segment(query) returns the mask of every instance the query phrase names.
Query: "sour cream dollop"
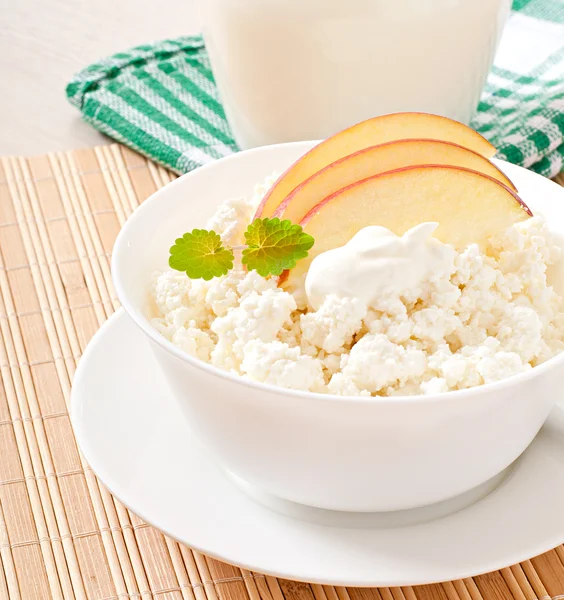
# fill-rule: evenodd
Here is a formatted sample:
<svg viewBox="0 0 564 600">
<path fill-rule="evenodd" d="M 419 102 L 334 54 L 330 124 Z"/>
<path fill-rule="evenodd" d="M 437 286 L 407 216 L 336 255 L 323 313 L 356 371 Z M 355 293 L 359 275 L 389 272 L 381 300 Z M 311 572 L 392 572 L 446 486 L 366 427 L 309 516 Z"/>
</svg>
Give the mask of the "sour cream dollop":
<svg viewBox="0 0 564 600">
<path fill-rule="evenodd" d="M 438 225 L 436 222 L 425 222 L 414 227 L 399 237 L 384 226 L 369 226 L 362 229 L 345 245 L 320 254 L 312 261 L 305 280 L 305 289 L 310 304 L 317 311 L 327 296 L 332 295 L 356 298 L 362 301 L 368 306 L 376 305 L 378 298 L 385 294 L 394 294 L 399 296 L 403 291 L 412 289 L 435 270 L 454 262 L 456 252 L 452 247 L 431 237 Z"/>
</svg>

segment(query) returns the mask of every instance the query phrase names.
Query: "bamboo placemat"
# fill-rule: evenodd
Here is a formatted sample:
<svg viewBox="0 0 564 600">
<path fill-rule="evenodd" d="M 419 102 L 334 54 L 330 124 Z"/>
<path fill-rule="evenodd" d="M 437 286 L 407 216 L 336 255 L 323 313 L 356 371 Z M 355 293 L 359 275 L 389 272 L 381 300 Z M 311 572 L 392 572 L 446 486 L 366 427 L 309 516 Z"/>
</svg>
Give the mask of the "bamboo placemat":
<svg viewBox="0 0 564 600">
<path fill-rule="evenodd" d="M 106 491 L 78 453 L 68 414 L 70 385 L 80 356 L 94 332 L 119 306 L 111 284 L 109 257 L 117 231 L 135 207 L 157 189 L 171 180 L 174 176 L 123 147 L 114 145 L 32 158 L 4 158 L 0 168 L 0 599 L 34 600 L 65 599 L 114 600 L 139 599 L 180 600 L 433 600 L 564 599 L 564 546 L 513 567 L 471 579 L 429 586 L 373 589 L 338 588 L 298 583 L 252 573 L 208 558 L 169 539 L 137 518 Z"/>
</svg>

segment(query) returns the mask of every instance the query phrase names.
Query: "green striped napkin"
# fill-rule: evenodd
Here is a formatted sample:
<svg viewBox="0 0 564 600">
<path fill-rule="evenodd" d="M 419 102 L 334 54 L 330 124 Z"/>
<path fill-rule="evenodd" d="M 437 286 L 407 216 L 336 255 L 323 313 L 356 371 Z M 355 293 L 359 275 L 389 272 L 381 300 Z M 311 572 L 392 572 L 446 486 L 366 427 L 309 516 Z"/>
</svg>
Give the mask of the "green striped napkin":
<svg viewBox="0 0 564 600">
<path fill-rule="evenodd" d="M 80 109 L 85 120 L 101 131 L 178 173 L 183 173 L 238 150 L 228 126 L 214 80 L 202 37 L 183 37 L 140 46 L 99 61 L 77 74 L 67 86 L 66 91 L 69 101 Z M 511 14 L 472 126 L 489 139 L 498 149 L 498 156 L 551 177 L 564 170 L 564 0 L 514 0 Z"/>
</svg>

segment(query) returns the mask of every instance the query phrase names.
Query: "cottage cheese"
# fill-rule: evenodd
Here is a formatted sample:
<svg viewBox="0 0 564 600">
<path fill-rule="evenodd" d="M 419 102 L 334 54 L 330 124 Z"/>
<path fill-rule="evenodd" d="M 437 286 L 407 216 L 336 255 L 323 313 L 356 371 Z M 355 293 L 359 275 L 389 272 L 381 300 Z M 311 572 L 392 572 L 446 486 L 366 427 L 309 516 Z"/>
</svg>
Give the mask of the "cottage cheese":
<svg viewBox="0 0 564 600">
<path fill-rule="evenodd" d="M 150 291 L 159 316 L 152 321 L 161 334 L 188 354 L 243 377 L 286 388 L 350 396 L 436 394 L 493 382 L 531 369 L 564 349 L 564 302 L 547 281 L 547 268 L 560 261 L 560 250 L 543 219 L 535 217 L 515 225 L 483 252 L 476 244 L 458 252 L 448 246 L 430 269 L 419 269 L 405 290 L 395 286 L 362 288 L 370 291 L 352 297 L 333 293 L 320 283 L 315 288 L 315 309 L 299 307 L 292 295 L 277 287 L 276 281 L 236 268 L 227 275 L 208 282 L 188 279 L 185 275 L 171 271 L 156 274 Z M 232 199 L 221 205 L 209 224 L 230 245 L 241 244 L 243 232 L 271 181 L 266 181 L 250 199 Z M 380 267 L 389 268 L 385 260 Z"/>
</svg>

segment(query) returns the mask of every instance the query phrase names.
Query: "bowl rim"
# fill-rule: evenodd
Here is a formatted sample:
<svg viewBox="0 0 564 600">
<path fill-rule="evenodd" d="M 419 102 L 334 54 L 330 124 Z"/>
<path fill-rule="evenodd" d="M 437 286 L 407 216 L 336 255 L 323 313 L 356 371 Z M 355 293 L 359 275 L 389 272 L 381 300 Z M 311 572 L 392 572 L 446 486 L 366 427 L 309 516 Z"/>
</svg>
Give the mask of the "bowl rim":
<svg viewBox="0 0 564 600">
<path fill-rule="evenodd" d="M 261 391 L 298 398 L 328 402 L 367 403 L 390 405 L 408 404 L 425 402 L 434 404 L 453 401 L 490 392 L 502 391 L 534 378 L 564 362 L 564 350 L 539 365 L 525 371 L 497 381 L 459 390 L 451 390 L 443 393 L 388 396 L 348 396 L 286 388 L 258 381 L 227 371 L 187 354 L 157 331 L 148 318 L 129 301 L 129 296 L 122 279 L 119 265 L 121 252 L 130 231 L 140 223 L 149 207 L 159 201 L 160 196 L 181 185 L 198 171 L 214 169 L 235 162 L 241 158 L 270 149 L 294 147 L 306 147 L 319 142 L 316 140 L 281 143 L 258 147 L 228 155 L 182 175 L 153 193 L 137 207 L 122 226 L 114 243 L 111 259 L 111 276 L 119 300 L 125 312 L 145 334 L 150 339 L 169 354 L 192 366 L 209 374 L 237 384 Z M 526 171 L 529 176 L 543 177 L 516 165 L 510 166 Z M 498 163 L 511 164 L 498 159 Z"/>
</svg>

